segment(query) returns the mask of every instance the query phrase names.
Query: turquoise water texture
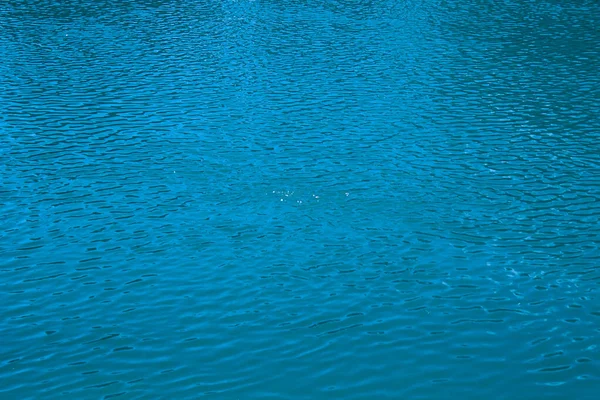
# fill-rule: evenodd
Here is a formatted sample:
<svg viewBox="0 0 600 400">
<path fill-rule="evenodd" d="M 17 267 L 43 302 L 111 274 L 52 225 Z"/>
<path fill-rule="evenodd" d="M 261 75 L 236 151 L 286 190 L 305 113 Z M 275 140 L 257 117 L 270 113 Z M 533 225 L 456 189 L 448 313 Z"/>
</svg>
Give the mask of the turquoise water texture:
<svg viewBox="0 0 600 400">
<path fill-rule="evenodd" d="M 600 390 L 600 4 L 594 0 L 387 0 L 377 1 L 293 0 L 4 0 L 0 9 L 0 399 L 343 399 L 596 399 Z"/>
</svg>

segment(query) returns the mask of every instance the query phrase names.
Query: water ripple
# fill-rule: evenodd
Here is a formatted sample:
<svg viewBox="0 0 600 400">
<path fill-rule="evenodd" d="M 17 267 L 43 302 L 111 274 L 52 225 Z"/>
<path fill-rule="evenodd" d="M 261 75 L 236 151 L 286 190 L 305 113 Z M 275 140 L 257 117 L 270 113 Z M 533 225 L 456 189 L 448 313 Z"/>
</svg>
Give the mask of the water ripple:
<svg viewBox="0 0 600 400">
<path fill-rule="evenodd" d="M 503 2 L 259 0 L 201 1 L 8 1 L 0 5 L 0 174 L 0 299 L 4 305 L 1 321 L 0 395 L 4 398 L 201 398 L 439 398 L 458 397 L 593 398 L 600 384 L 597 293 L 600 280 L 600 53 L 598 49 L 600 6 L 594 1 Z"/>
</svg>

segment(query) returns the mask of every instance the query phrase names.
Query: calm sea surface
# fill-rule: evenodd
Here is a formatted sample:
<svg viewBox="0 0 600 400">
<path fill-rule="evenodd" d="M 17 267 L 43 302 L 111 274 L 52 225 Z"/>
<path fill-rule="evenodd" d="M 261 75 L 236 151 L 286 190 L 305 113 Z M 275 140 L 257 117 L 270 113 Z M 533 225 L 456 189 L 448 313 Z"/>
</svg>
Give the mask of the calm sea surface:
<svg viewBox="0 0 600 400">
<path fill-rule="evenodd" d="M 595 399 L 600 391 L 600 2 L 593 0 L 392 0 L 384 1 L 282 0 L 110 0 L 3 0 L 0 5 L 0 399 L 193 399 L 209 396 L 218 399 Z"/>
</svg>

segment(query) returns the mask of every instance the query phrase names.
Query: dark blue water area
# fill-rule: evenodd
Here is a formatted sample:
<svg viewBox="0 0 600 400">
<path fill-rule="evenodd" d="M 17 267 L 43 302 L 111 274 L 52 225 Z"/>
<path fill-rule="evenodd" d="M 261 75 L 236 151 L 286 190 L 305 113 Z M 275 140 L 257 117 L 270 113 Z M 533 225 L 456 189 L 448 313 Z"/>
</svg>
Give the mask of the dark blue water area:
<svg viewBox="0 0 600 400">
<path fill-rule="evenodd" d="M 0 399 L 197 399 L 205 396 L 220 399 L 596 399 L 600 388 L 600 2 L 593 0 L 481 0 L 469 1 L 197 0 L 4 0 L 0 12 Z"/>
</svg>

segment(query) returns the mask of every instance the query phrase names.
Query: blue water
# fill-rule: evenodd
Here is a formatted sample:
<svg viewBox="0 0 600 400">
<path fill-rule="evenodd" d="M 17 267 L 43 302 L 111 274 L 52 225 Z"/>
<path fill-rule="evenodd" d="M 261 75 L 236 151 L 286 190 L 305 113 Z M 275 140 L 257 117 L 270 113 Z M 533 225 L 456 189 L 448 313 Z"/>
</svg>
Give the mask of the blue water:
<svg viewBox="0 0 600 400">
<path fill-rule="evenodd" d="M 600 2 L 593 0 L 361 1 L 189 0 L 4 0 L 0 8 L 0 399 L 195 399 L 207 396 L 218 399 L 595 399 L 600 388 Z"/>
</svg>

